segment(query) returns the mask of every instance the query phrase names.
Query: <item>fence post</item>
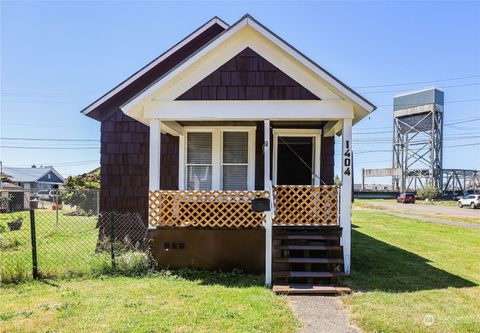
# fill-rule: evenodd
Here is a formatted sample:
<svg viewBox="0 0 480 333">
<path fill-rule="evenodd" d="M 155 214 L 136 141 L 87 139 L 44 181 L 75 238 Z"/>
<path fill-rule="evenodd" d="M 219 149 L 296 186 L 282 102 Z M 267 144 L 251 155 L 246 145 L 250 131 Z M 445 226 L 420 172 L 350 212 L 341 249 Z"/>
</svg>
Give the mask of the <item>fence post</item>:
<svg viewBox="0 0 480 333">
<path fill-rule="evenodd" d="M 31 237 L 32 257 L 32 274 L 34 279 L 38 279 L 38 269 L 37 252 L 36 239 L 35 218 L 35 214 L 34 209 L 30 209 L 30 225 Z"/>
<path fill-rule="evenodd" d="M 110 238 L 111 257 L 112 267 L 115 268 L 115 255 L 114 250 L 115 232 L 115 213 L 113 212 L 111 212 L 110 221 L 110 229 L 111 233 Z"/>
</svg>

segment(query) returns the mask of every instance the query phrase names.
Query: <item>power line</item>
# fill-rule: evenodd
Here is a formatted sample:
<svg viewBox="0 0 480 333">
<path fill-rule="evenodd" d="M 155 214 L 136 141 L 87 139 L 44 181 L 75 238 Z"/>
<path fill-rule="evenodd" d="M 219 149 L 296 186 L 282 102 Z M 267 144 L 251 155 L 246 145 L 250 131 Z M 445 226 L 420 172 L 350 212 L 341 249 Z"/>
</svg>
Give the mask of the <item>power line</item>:
<svg viewBox="0 0 480 333">
<path fill-rule="evenodd" d="M 57 162 L 39 163 L 35 163 L 20 165 L 8 165 L 11 167 L 29 167 L 33 164 L 38 165 L 51 165 L 56 167 L 59 166 L 81 165 L 88 164 L 97 163 L 101 162 L 97 159 L 95 160 L 73 161 L 71 162 Z"/>
<path fill-rule="evenodd" d="M 358 93 L 365 94 L 384 93 L 391 93 L 402 92 L 406 91 L 403 89 L 401 89 L 399 90 L 378 91 L 368 91 L 360 92 Z M 446 86 L 443 86 L 442 89 L 445 88 L 450 88 L 468 86 L 479 85 L 480 83 L 480 82 L 476 82 L 472 83 L 468 83 L 455 85 Z"/>
<path fill-rule="evenodd" d="M 446 127 L 462 123 L 473 122 L 480 120 L 480 118 L 469 118 L 463 120 L 452 122 L 446 123 L 442 126 Z M 355 132 L 352 134 L 357 135 L 367 135 L 372 134 L 389 133 L 393 133 L 393 130 L 390 130 L 386 131 L 378 131 L 371 133 L 373 132 Z M 375 129 L 377 128 L 365 128 L 361 130 L 366 130 Z M 380 128 L 391 128 L 391 126 L 386 126 L 384 127 L 377 127 Z"/>
<path fill-rule="evenodd" d="M 361 86 L 353 87 L 354 89 L 371 88 L 389 87 L 394 86 L 404 86 L 418 84 L 423 84 L 439 82 L 452 81 L 466 79 L 472 78 L 479 77 L 480 75 L 472 75 L 468 76 L 452 78 L 426 81 L 421 81 L 402 83 L 387 84 L 377 85 L 373 85 Z"/>
<path fill-rule="evenodd" d="M 65 141 L 70 142 L 68 141 L 77 142 L 99 142 L 99 140 L 87 139 L 73 139 L 53 138 L 49 138 L 51 139 L 45 138 L 32 138 L 16 137 L 18 138 L 10 137 L 0 137 L 0 139 L 5 140 L 10 140 L 29 141 Z"/>
<path fill-rule="evenodd" d="M 473 99 L 455 100 L 449 101 L 445 101 L 444 104 L 449 104 L 462 103 L 467 102 L 480 101 L 480 98 L 477 98 Z M 377 107 L 391 107 L 394 105 L 392 104 L 385 104 L 381 105 L 377 105 Z M 416 104 L 397 104 L 395 105 L 402 106 L 416 106 Z"/>
<path fill-rule="evenodd" d="M 375 153 L 373 152 L 392 152 L 392 150 L 390 149 L 380 149 L 378 150 L 357 151 L 354 151 L 354 154 Z M 480 142 L 476 143 L 474 143 L 458 145 L 448 146 L 444 147 L 445 149 L 452 148 L 456 148 L 474 146 L 479 146 L 480 144 Z"/>
<path fill-rule="evenodd" d="M 100 149 L 100 147 L 36 147 L 18 146 L 0 146 L 0 148 L 17 149 L 32 149 L 51 150 L 68 150 L 87 149 Z"/>
</svg>

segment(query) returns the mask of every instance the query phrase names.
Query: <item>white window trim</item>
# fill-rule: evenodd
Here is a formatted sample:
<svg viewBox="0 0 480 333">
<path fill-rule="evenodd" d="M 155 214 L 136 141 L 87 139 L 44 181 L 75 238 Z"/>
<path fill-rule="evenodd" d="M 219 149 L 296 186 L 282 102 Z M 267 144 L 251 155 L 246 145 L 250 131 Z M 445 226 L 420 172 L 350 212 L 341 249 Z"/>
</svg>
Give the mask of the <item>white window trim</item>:
<svg viewBox="0 0 480 333">
<path fill-rule="evenodd" d="M 277 186 L 278 151 L 278 137 L 310 137 L 314 138 L 314 153 L 313 170 L 316 175 L 320 176 L 321 164 L 321 145 L 322 129 L 290 129 L 273 129 L 273 163 L 272 174 L 273 184 Z M 320 178 L 314 177 L 313 185 L 320 185 Z"/>
<path fill-rule="evenodd" d="M 223 132 L 248 132 L 248 153 L 247 190 L 251 191 L 255 189 L 255 142 L 256 126 L 186 126 L 184 129 L 184 135 L 180 136 L 179 147 L 179 190 L 185 190 L 187 187 L 186 167 L 187 137 L 187 132 L 208 132 L 212 133 L 212 190 L 223 190 L 223 176 L 222 172 L 223 168 Z"/>
</svg>

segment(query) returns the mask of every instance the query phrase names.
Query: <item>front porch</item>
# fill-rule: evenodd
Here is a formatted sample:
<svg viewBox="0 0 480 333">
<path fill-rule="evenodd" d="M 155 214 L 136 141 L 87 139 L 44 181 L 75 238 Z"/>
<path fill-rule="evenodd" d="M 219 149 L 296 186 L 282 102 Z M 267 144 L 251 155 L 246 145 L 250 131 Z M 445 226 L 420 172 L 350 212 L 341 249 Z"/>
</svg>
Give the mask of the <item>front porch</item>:
<svg viewBox="0 0 480 333">
<path fill-rule="evenodd" d="M 155 248 L 154 253 L 160 265 L 171 267 L 193 266 L 198 268 L 219 269 L 241 268 L 247 271 L 265 272 L 267 286 L 278 283 L 336 284 L 338 278 L 350 272 L 351 152 L 351 118 L 328 121 L 297 122 L 264 120 L 262 127 L 238 122 L 236 127 L 231 122 L 222 127 L 220 122 L 177 122 L 176 131 L 159 134 L 167 127 L 160 120 L 152 119 L 150 127 L 150 163 L 149 223 Z M 174 190 L 161 190 L 161 138 L 176 133 L 179 142 L 178 187 Z M 333 185 L 333 135 L 342 130 L 342 157 L 342 186 Z M 252 211 L 252 201 L 258 198 L 269 199 L 269 209 L 264 212 Z M 235 155 L 228 151 L 230 134 L 239 134 L 245 132 L 245 140 L 235 142 Z M 225 163 L 225 156 L 235 156 L 233 163 Z M 332 148 L 322 145 L 322 140 L 330 140 Z M 230 170 L 224 167 L 232 164 L 243 167 Z M 327 173 L 331 173 L 330 185 L 325 183 Z M 259 140 L 258 132 L 262 132 L 263 140 Z"/>
</svg>

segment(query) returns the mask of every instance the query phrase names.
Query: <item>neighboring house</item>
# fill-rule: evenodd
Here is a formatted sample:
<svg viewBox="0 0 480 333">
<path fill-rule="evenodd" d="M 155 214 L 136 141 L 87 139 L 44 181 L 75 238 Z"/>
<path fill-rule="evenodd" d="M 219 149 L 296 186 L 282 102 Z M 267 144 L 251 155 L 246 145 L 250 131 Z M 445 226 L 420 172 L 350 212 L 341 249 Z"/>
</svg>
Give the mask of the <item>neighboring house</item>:
<svg viewBox="0 0 480 333">
<path fill-rule="evenodd" d="M 160 265 L 165 267 L 236 268 L 254 272 L 265 272 L 267 286 L 274 282 L 276 291 L 305 292 L 338 292 L 347 290 L 335 286 L 339 277 L 350 273 L 352 172 L 351 168 L 352 126 L 374 110 L 376 107 L 247 14 L 231 27 L 218 18 L 214 18 L 82 111 L 86 115 L 101 122 L 101 211 L 138 212 L 149 225 L 153 254 Z M 339 190 L 334 184 L 335 134 L 342 137 L 342 184 Z M 266 198 L 273 211 L 273 228 L 269 214 L 251 211 L 251 203 L 253 198 Z M 297 288 L 294 283 L 309 283 L 311 289 Z"/>
<path fill-rule="evenodd" d="M 9 175 L 9 180 L 10 182 L 19 186 L 26 190 L 45 190 L 58 188 L 64 183 L 64 179 L 52 166 L 44 167 L 39 167 L 33 166 L 29 168 L 21 167 L 11 167 L 3 166 L 3 172 Z"/>
</svg>

